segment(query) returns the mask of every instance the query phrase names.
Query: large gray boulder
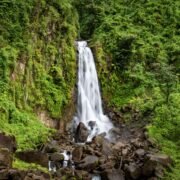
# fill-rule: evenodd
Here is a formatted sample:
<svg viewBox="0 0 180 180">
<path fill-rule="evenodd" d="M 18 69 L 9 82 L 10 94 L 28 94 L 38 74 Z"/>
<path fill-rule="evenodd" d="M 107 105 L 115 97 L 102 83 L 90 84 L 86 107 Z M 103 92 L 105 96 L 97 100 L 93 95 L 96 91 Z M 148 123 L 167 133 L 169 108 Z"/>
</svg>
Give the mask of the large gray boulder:
<svg viewBox="0 0 180 180">
<path fill-rule="evenodd" d="M 81 143 L 87 142 L 85 141 L 87 140 L 89 133 L 87 127 L 83 124 L 85 123 L 80 122 L 78 126 L 77 127 L 75 134 L 75 141 Z"/>
</svg>

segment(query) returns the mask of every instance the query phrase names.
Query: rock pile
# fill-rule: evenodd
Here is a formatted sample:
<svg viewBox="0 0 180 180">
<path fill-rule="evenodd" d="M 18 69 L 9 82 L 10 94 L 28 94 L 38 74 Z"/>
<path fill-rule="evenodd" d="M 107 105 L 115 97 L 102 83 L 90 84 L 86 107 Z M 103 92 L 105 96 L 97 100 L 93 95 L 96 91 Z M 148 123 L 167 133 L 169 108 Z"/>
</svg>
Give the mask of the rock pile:
<svg viewBox="0 0 180 180">
<path fill-rule="evenodd" d="M 52 178 L 56 180 L 65 179 L 74 179 L 72 178 L 87 180 L 91 180 L 95 175 L 100 176 L 102 180 L 155 180 L 163 177 L 163 169 L 168 167 L 173 163 L 169 156 L 163 154 L 159 154 L 152 141 L 148 138 L 144 129 L 137 127 L 129 127 L 126 125 L 121 124 L 120 126 L 112 129 L 111 131 L 113 135 L 112 141 L 107 140 L 105 137 L 105 132 L 93 138 L 92 142 L 85 143 L 77 143 L 72 141 L 70 132 L 60 132 L 54 135 L 51 140 L 45 144 L 37 151 L 16 152 L 17 157 L 27 162 L 33 162 L 48 168 Z M 10 143 L 0 143 L 0 179 L 9 179 L 7 178 L 16 179 L 38 179 L 36 180 L 51 179 L 48 174 L 38 171 L 21 171 L 12 168 L 12 155 L 15 151 L 16 147 L 15 138 L 0 134 L 0 139 L 7 138 Z M 80 124 L 75 139 L 82 142 L 87 138 L 87 133 L 84 125 Z"/>
<path fill-rule="evenodd" d="M 30 170 L 26 171 L 15 169 L 12 167 L 13 157 L 13 153 L 15 153 L 16 149 L 16 144 L 15 137 L 13 136 L 8 136 L 3 133 L 0 133 L 0 180 L 37 180 L 41 180 L 50 179 L 50 175 L 48 174 L 37 170 L 35 171 Z M 22 157 L 26 157 L 24 154 Z"/>
</svg>

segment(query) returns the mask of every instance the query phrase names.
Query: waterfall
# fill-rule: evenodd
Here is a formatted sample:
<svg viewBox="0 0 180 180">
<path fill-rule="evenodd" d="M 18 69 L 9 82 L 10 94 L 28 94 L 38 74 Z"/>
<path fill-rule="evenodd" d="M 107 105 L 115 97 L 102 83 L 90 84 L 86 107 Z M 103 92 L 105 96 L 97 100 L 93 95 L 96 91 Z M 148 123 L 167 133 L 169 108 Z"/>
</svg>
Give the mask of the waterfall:
<svg viewBox="0 0 180 180">
<path fill-rule="evenodd" d="M 87 141 L 91 141 L 92 138 L 96 135 L 101 133 L 106 132 L 106 137 L 108 137 L 108 132 L 113 126 L 112 124 L 106 115 L 104 115 L 102 107 L 101 95 L 100 93 L 98 79 L 95 65 L 93 56 L 90 48 L 88 47 L 87 46 L 87 42 L 83 41 L 79 41 L 77 45 L 78 45 L 79 56 L 78 61 L 78 91 L 77 114 L 75 118 L 74 116 L 74 124 L 78 125 L 80 123 L 78 122 L 83 122 L 85 126 L 89 129 L 90 134 L 87 140 Z"/>
</svg>

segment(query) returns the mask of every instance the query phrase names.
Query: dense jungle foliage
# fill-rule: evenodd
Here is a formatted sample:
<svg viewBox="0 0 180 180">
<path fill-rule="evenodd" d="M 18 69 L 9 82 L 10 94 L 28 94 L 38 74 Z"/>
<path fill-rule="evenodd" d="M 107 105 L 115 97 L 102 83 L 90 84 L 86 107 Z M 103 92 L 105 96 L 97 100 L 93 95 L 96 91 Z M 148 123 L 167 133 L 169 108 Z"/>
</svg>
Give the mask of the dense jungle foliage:
<svg viewBox="0 0 180 180">
<path fill-rule="evenodd" d="M 0 115 L 0 129 L 9 133 L 15 134 L 17 138 L 20 149 L 31 148 L 45 140 L 50 131 L 40 123 L 37 116 L 38 112 L 47 111 L 52 119 L 53 118 L 60 119 L 63 107 L 71 100 L 72 92 L 75 83 L 76 63 L 76 53 L 74 45 L 74 42 L 76 38 L 78 21 L 77 14 L 70 1 L 53 1 L 43 0 L 39 1 L 25 0 L 2 0 L 0 3 Z"/>
<path fill-rule="evenodd" d="M 16 135 L 20 149 L 32 148 L 46 139 L 48 134 L 52 131 L 40 123 L 37 115 L 39 111 L 48 111 L 50 118 L 61 119 L 63 108 L 68 104 L 71 99 L 76 79 L 76 53 L 74 44 L 75 40 L 81 38 L 89 41 L 95 55 L 102 92 L 102 96 L 109 106 L 119 111 L 125 106 L 129 106 L 139 112 L 141 121 L 147 121 L 149 134 L 154 140 L 161 150 L 173 157 L 175 163 L 171 171 L 166 174 L 166 179 L 179 179 L 180 159 L 180 152 L 179 154 L 180 142 L 179 138 L 180 130 L 180 87 L 179 82 L 180 48 L 180 2 L 176 0 L 70 0 L 41 0 L 37 1 L 33 0 L 2 0 L 0 3 L 0 130 Z M 134 123 L 131 115 L 127 113 L 126 118 L 127 123 Z"/>
<path fill-rule="evenodd" d="M 83 39 L 89 39 L 96 55 L 98 70 L 104 98 L 109 105 L 119 110 L 124 106 L 129 105 L 140 112 L 140 120 L 149 122 L 148 130 L 150 135 L 156 142 L 159 147 L 166 153 L 172 156 L 176 162 L 176 167 L 171 174 L 167 174 L 167 179 L 179 179 L 180 175 L 179 171 L 180 167 L 180 155 L 179 151 L 180 145 L 180 90 L 179 79 L 180 57 L 180 2 L 177 0 L 172 1 L 170 0 L 119 0 L 115 1 L 107 0 L 95 0 L 88 3 L 84 0 L 77 4 L 77 8 L 80 15 L 80 19 L 81 35 Z M 133 120 L 130 115 L 127 115 L 126 122 Z"/>
</svg>

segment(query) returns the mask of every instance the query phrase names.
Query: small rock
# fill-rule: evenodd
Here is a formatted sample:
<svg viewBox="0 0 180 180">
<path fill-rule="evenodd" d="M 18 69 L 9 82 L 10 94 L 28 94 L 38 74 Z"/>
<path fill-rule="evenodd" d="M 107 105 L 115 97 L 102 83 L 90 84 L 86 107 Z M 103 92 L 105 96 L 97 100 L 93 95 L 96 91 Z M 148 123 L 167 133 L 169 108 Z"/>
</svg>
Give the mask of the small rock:
<svg viewBox="0 0 180 180">
<path fill-rule="evenodd" d="M 10 152 L 9 149 L 5 148 L 1 148 L 0 151 L 0 169 L 4 169 L 12 167 L 12 159 L 13 161 L 12 156 Z"/>
<path fill-rule="evenodd" d="M 90 174 L 86 171 L 80 170 L 75 170 L 75 176 L 77 176 L 79 180 L 80 179 L 84 179 L 88 177 L 89 175 Z"/>
<path fill-rule="evenodd" d="M 110 170 L 105 170 L 107 171 L 103 172 L 101 176 L 103 180 L 125 180 L 124 173 L 120 170 L 112 169 L 108 169 Z"/>
<path fill-rule="evenodd" d="M 118 128 L 114 128 L 116 127 L 112 128 L 109 130 L 109 134 L 111 134 L 113 136 L 120 135 L 121 133 L 120 129 Z"/>
<path fill-rule="evenodd" d="M 127 156 L 128 152 L 128 149 L 127 148 L 122 150 L 122 154 L 123 156 Z"/>
<path fill-rule="evenodd" d="M 115 167 L 115 162 L 111 161 L 109 161 L 105 163 L 106 162 L 102 163 L 104 161 L 100 160 L 103 161 L 99 163 L 101 163 L 100 168 L 103 170 L 109 169 L 113 169 L 114 165 Z"/>
<path fill-rule="evenodd" d="M 117 142 L 112 148 L 114 150 L 118 150 L 119 151 L 127 145 L 121 142 Z"/>
<path fill-rule="evenodd" d="M 145 150 L 143 149 L 137 149 L 135 152 L 135 154 L 139 157 L 141 157 L 145 155 Z"/>
<path fill-rule="evenodd" d="M 14 136 L 10 136 L 3 134 L 5 133 L 0 133 L 0 148 L 8 148 L 10 152 L 15 152 L 17 148 L 17 144 Z"/>
<path fill-rule="evenodd" d="M 79 168 L 89 171 L 93 170 L 94 169 L 98 166 L 98 157 L 97 156 L 89 155 L 87 156 L 82 160 L 82 164 L 79 164 Z"/>
<path fill-rule="evenodd" d="M 112 145 L 108 140 L 104 139 L 102 146 L 102 153 L 107 156 L 112 154 Z"/>
<path fill-rule="evenodd" d="M 95 144 L 99 147 L 102 147 L 104 141 L 104 137 L 100 135 L 97 135 L 94 139 Z"/>
<path fill-rule="evenodd" d="M 76 146 L 72 152 L 72 160 L 76 162 L 79 162 L 81 160 L 83 153 L 83 147 L 79 146 L 77 148 Z"/>
<path fill-rule="evenodd" d="M 155 176 L 159 178 L 160 179 L 162 179 L 164 175 L 164 169 L 162 165 L 157 165 L 155 169 Z"/>
<path fill-rule="evenodd" d="M 132 163 L 130 165 L 125 167 L 126 172 L 129 173 L 130 177 L 133 179 L 138 179 L 140 177 L 141 173 L 140 166 L 139 168 L 136 164 Z"/>
<path fill-rule="evenodd" d="M 53 153 L 50 157 L 50 160 L 56 162 L 54 161 L 60 162 L 64 160 L 64 155 L 60 153 L 56 152 L 57 153 Z"/>
<path fill-rule="evenodd" d="M 172 160 L 168 155 L 162 154 L 152 154 L 148 155 L 148 156 L 151 161 L 153 161 L 159 163 L 164 166 L 167 167 L 171 164 L 172 164 Z"/>
<path fill-rule="evenodd" d="M 136 139 L 133 139 L 130 141 L 132 145 L 133 144 L 136 148 L 140 148 L 141 146 L 141 144 L 139 138 L 134 138 Z"/>
</svg>

